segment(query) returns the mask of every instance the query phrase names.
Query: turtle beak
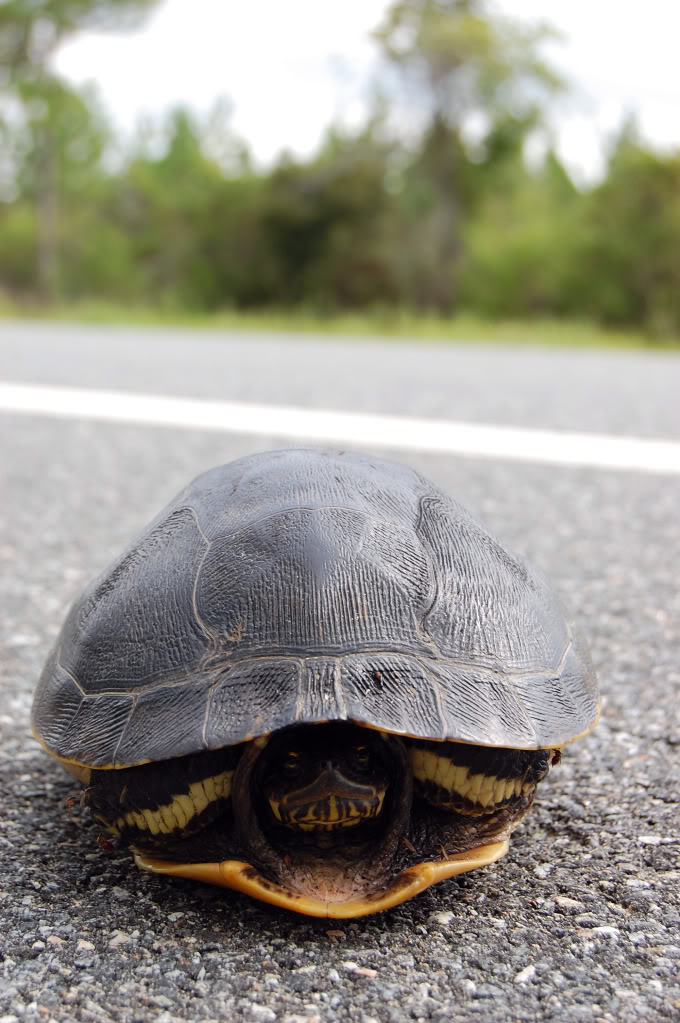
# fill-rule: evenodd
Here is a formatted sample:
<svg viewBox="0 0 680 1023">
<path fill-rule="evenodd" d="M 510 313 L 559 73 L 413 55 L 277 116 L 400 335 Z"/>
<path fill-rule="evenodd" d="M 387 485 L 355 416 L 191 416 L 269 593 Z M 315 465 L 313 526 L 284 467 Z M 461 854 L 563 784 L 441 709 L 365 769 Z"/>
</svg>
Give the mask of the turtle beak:
<svg viewBox="0 0 680 1023">
<path fill-rule="evenodd" d="M 286 827 L 306 831 L 326 831 L 358 824 L 363 820 L 376 817 L 381 813 L 386 787 L 361 784 L 345 776 L 331 761 L 327 761 L 324 767 L 313 781 L 302 788 L 290 791 L 280 796 L 269 795 L 269 802 L 274 818 Z"/>
<path fill-rule="evenodd" d="M 292 791 L 283 796 L 279 803 L 289 811 L 294 811 L 334 796 L 341 799 L 355 800 L 373 799 L 377 793 L 374 786 L 358 784 L 345 776 L 329 761 L 323 770 L 312 783 L 300 789 Z"/>
</svg>

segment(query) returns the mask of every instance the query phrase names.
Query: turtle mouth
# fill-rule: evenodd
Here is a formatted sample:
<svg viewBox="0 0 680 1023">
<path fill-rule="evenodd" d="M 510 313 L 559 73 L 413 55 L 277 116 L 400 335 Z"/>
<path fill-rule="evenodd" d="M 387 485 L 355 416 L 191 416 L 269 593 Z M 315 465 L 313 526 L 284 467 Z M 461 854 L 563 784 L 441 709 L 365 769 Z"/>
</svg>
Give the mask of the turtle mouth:
<svg viewBox="0 0 680 1023">
<path fill-rule="evenodd" d="M 268 804 L 274 819 L 285 827 L 295 831 L 312 832 L 328 832 L 350 827 L 360 826 L 368 820 L 376 819 L 381 813 L 386 792 L 386 786 L 364 785 L 347 778 L 329 763 L 312 783 L 300 789 L 284 794 L 278 799 L 273 795 L 268 795 Z"/>
</svg>

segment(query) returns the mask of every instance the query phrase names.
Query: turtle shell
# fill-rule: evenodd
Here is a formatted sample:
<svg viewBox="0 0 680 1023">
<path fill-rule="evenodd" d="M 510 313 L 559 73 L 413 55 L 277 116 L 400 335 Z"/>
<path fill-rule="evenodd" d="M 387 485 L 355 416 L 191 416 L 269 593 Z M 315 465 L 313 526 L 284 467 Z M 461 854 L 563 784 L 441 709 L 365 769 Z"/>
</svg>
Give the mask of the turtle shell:
<svg viewBox="0 0 680 1023">
<path fill-rule="evenodd" d="M 121 767 L 229 746 L 291 725 L 348 720 L 400 735 L 522 749 L 556 748 L 590 730 L 599 715 L 597 684 L 588 653 L 543 577 L 495 539 L 469 512 L 413 469 L 360 453 L 294 448 L 253 455 L 203 473 L 175 498 L 133 543 L 74 603 L 41 677 L 33 706 L 34 731 L 47 750 L 65 761 L 95 767 Z"/>
</svg>

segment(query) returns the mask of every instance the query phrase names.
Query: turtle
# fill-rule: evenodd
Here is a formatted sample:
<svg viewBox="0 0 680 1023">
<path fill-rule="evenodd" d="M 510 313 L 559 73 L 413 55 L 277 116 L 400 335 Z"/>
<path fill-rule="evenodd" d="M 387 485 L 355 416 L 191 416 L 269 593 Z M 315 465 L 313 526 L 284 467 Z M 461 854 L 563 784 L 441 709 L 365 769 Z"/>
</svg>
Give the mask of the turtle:
<svg viewBox="0 0 680 1023">
<path fill-rule="evenodd" d="M 599 716 L 598 684 L 586 643 L 541 574 L 492 536 L 470 512 L 416 470 L 366 453 L 310 447 L 256 453 L 199 474 L 74 602 L 39 679 L 32 710 L 33 735 L 86 787 L 84 798 L 99 826 L 129 848 L 141 870 L 210 882 L 313 917 L 350 918 L 388 909 L 443 879 L 492 863 L 507 853 L 511 834 L 531 807 L 538 786 L 567 744 L 591 731 Z"/>
</svg>

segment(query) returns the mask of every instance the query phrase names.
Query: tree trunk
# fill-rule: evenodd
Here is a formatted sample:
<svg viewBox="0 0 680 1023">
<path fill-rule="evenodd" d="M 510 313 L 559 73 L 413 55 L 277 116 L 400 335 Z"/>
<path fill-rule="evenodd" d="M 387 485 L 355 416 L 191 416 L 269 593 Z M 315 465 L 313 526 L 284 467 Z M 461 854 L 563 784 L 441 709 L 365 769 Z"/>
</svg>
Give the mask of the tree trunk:
<svg viewBox="0 0 680 1023">
<path fill-rule="evenodd" d="M 425 141 L 425 146 L 422 159 L 424 172 L 429 179 L 435 198 L 435 205 L 431 215 L 433 222 L 430 238 L 433 249 L 434 264 L 427 296 L 427 306 L 436 308 L 440 313 L 450 314 L 455 307 L 456 291 L 456 271 L 460 251 L 461 207 L 458 178 L 459 174 L 457 146 L 458 140 L 456 134 L 438 112 L 434 117 Z"/>
<path fill-rule="evenodd" d="M 41 134 L 38 170 L 37 222 L 37 280 L 39 295 L 44 302 L 51 302 L 56 299 L 58 290 L 58 188 L 54 140 L 50 129 L 48 125 Z"/>
</svg>

